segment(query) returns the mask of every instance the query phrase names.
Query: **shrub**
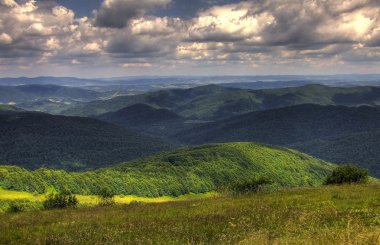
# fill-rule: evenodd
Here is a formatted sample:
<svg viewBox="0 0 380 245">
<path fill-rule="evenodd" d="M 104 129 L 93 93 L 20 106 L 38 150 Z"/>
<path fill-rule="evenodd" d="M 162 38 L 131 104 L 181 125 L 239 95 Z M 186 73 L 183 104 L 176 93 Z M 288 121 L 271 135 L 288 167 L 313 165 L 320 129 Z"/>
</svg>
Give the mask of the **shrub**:
<svg viewBox="0 0 380 245">
<path fill-rule="evenodd" d="M 47 198 L 43 203 L 44 208 L 47 209 L 55 209 L 62 208 L 75 207 L 79 204 L 78 200 L 75 195 L 68 194 L 64 193 L 59 193 L 57 194 L 50 194 Z"/>
<path fill-rule="evenodd" d="M 115 202 L 114 198 L 115 194 L 114 193 L 111 189 L 105 188 L 103 188 L 99 193 L 100 199 L 101 197 L 100 205 L 103 206 L 113 205 Z"/>
<path fill-rule="evenodd" d="M 268 186 L 274 183 L 270 179 L 265 177 L 261 177 L 261 178 L 254 180 L 241 182 L 234 184 L 228 188 L 228 191 L 235 195 L 239 195 L 253 193 L 257 193 L 263 190 L 265 186 Z"/>
<path fill-rule="evenodd" d="M 11 203 L 8 209 L 8 212 L 15 213 L 21 212 L 25 210 L 24 209 L 23 206 L 16 203 Z"/>
<path fill-rule="evenodd" d="M 346 165 L 344 166 L 340 166 L 333 170 L 333 171 L 327 178 L 325 184 L 327 185 L 342 184 L 349 183 L 347 184 L 358 183 L 365 183 L 368 179 L 368 171 L 364 169 L 359 168 L 353 165 Z"/>
</svg>

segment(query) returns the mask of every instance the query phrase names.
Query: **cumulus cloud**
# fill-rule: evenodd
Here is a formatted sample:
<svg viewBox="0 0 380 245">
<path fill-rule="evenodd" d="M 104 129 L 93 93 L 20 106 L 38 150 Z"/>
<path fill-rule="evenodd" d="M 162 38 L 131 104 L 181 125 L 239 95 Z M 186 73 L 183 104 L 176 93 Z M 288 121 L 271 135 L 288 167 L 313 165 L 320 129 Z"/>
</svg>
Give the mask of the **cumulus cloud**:
<svg viewBox="0 0 380 245">
<path fill-rule="evenodd" d="M 371 49 L 362 49 L 370 46 L 374 47 L 380 44 L 379 32 L 380 22 L 380 2 L 375 0 L 331 0 L 327 1 L 319 0 L 296 1 L 290 0 L 270 0 L 265 1 L 250 1 L 234 4 L 216 6 L 200 12 L 198 16 L 191 20 L 186 37 L 177 48 L 177 53 L 179 57 L 195 60 L 240 60 L 246 62 L 252 62 L 254 66 L 262 61 L 267 64 L 284 62 L 290 63 L 302 60 L 314 65 L 318 62 L 322 63 L 329 59 L 345 59 L 347 54 L 356 55 L 360 50 L 365 53 Z"/>
<path fill-rule="evenodd" d="M 11 44 L 13 40 L 11 36 L 6 33 L 1 33 L 0 36 L 0 44 Z"/>
<path fill-rule="evenodd" d="M 170 67 L 183 66 L 200 67 L 236 65 L 257 71 L 264 70 L 268 67 L 282 67 L 294 69 L 307 66 L 317 69 L 325 69 L 326 65 L 332 67 L 353 64 L 364 64 L 376 68 L 380 61 L 380 2 L 376 0 L 279 0 L 245 1 L 239 3 L 221 4 L 229 1 L 216 1 L 213 7 L 202 9 L 192 19 L 153 15 L 155 8 L 167 6 L 171 0 L 105 0 L 93 16 L 77 18 L 73 10 L 64 7 L 52 1 L 15 0 L 0 0 L 0 69 L 7 64 L 15 64 L 19 67 L 28 67 L 32 64 L 82 67 L 96 65 L 100 67 L 116 67 L 120 69 L 145 70 L 158 68 L 160 64 L 170 64 Z"/>
<path fill-rule="evenodd" d="M 104 27 L 117 28 L 121 28 L 126 27 L 129 21 L 134 18 L 139 17 L 143 15 L 147 12 L 157 7 L 161 7 L 165 6 L 170 3 L 171 0 L 104 0 L 102 4 L 100 9 L 96 13 L 96 17 L 95 21 L 98 26 Z"/>
</svg>

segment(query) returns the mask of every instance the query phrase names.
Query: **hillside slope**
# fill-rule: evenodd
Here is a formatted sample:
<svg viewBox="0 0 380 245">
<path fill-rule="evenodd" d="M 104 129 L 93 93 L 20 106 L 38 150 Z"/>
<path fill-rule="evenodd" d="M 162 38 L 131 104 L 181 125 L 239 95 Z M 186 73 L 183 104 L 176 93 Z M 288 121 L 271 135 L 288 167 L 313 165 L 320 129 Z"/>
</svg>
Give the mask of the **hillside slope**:
<svg viewBox="0 0 380 245">
<path fill-rule="evenodd" d="M 292 145 L 288 145 L 290 147 L 312 155 L 322 159 L 328 161 L 340 164 L 349 163 L 353 163 L 369 170 L 371 174 L 377 177 L 380 177 L 380 130 L 374 130 L 372 131 L 348 134 L 343 136 L 324 138 Z"/>
<path fill-rule="evenodd" d="M 166 195 L 175 196 L 191 193 L 205 193 L 236 182 L 264 177 L 270 178 L 276 185 L 284 187 L 315 186 L 322 184 L 323 180 L 332 169 L 333 165 L 293 150 L 283 148 L 273 147 L 252 143 L 231 143 L 225 144 L 208 145 L 182 149 L 167 153 L 163 153 L 91 172 L 71 173 L 41 169 L 32 172 L 16 167 L 10 167 L 4 166 L 0 167 L 0 187 L 7 189 L 20 190 L 32 192 L 36 191 L 42 193 L 51 188 L 58 190 L 66 189 L 77 194 L 96 194 L 105 187 L 117 194 L 148 196 L 154 197 Z"/>
<path fill-rule="evenodd" d="M 26 113 L 0 113 L 0 164 L 16 165 L 32 169 L 43 167 L 74 170 L 83 169 L 91 169 L 103 166 L 107 166 L 129 160 L 163 150 L 169 149 L 168 145 L 159 140 L 139 135 L 117 126 L 94 119 L 86 118 L 54 116 L 48 114 L 24 112 Z"/>
<path fill-rule="evenodd" d="M 336 105 L 352 106 L 367 105 L 380 105 L 380 87 L 360 87 L 338 88 L 319 85 L 309 85 L 301 87 L 276 89 L 256 90 L 249 90 L 230 88 L 214 85 L 209 85 L 183 90 L 179 89 L 162 91 L 133 96 L 121 96 L 108 100 L 91 102 L 82 104 L 66 111 L 65 114 L 70 115 L 83 115 L 92 116 L 117 111 L 134 104 L 142 103 L 150 105 L 157 108 L 166 108 L 176 113 L 185 118 L 195 120 L 220 120 L 250 112 L 284 107 L 303 104 Z"/>
<path fill-rule="evenodd" d="M 174 133 L 179 132 L 194 125 L 193 123 L 186 123 L 185 119 L 175 113 L 170 111 L 166 109 L 155 108 L 151 106 L 144 104 L 137 104 L 124 108 L 116 112 L 112 112 L 101 115 L 95 118 L 115 124 L 126 128 L 136 132 L 139 132 L 156 137 L 164 138 L 166 139 L 168 135 Z"/>
<path fill-rule="evenodd" d="M 380 139 L 379 135 L 380 125 L 380 107 L 355 107 L 304 105 L 251 113 L 212 123 L 207 123 L 201 126 L 186 130 L 171 137 L 172 141 L 188 144 L 198 144 L 243 141 L 253 141 L 284 146 L 296 149 L 322 159 L 336 163 L 352 163 L 369 169 L 371 174 L 379 177 L 380 148 Z"/>
<path fill-rule="evenodd" d="M 380 128 L 380 108 L 364 106 L 360 107 L 325 106 L 306 104 L 296 106 L 250 113 L 220 121 L 206 124 L 194 129 L 183 132 L 173 137 L 182 142 L 192 144 L 199 144 L 219 142 L 250 141 L 258 141 L 276 145 L 293 144 L 317 139 L 327 137 L 343 135 L 349 133 L 368 131 Z"/>
</svg>

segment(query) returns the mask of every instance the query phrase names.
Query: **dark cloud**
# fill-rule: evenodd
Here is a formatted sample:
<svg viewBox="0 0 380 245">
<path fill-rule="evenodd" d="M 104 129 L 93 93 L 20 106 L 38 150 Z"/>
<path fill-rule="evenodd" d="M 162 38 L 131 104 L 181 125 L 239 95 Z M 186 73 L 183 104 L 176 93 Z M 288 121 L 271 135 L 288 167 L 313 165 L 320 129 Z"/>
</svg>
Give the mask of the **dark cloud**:
<svg viewBox="0 0 380 245">
<path fill-rule="evenodd" d="M 118 28 L 122 28 L 126 27 L 129 21 L 134 18 L 138 17 L 155 8 L 164 6 L 170 3 L 171 0 L 104 0 L 100 8 L 96 13 L 95 22 L 98 26 L 103 27 Z"/>
<path fill-rule="evenodd" d="M 144 35 L 140 36 L 138 35 L 134 35 L 128 31 L 126 32 L 120 33 L 112 37 L 107 47 L 106 46 L 106 51 L 113 54 L 118 54 L 120 58 L 120 56 L 131 58 L 157 57 L 164 57 L 166 54 L 173 53 L 175 49 L 176 43 L 172 40 L 163 36 L 148 36 Z"/>
</svg>

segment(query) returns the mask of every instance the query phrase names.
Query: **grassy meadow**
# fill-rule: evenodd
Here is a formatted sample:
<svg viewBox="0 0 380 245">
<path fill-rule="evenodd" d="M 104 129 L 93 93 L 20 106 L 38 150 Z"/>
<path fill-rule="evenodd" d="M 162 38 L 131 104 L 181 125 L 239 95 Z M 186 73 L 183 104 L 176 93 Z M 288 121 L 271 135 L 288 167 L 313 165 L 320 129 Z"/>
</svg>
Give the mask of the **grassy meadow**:
<svg viewBox="0 0 380 245">
<path fill-rule="evenodd" d="M 27 192 L 15 191 L 9 190 L 5 190 L 0 188 L 0 213 L 5 212 L 9 210 L 10 205 L 14 204 L 21 205 L 25 211 L 37 211 L 43 209 L 42 203 L 46 198 L 48 194 L 35 194 Z M 129 204 L 133 202 L 154 203 L 159 203 L 175 201 L 179 201 L 196 199 L 207 198 L 212 197 L 217 195 L 214 191 L 209 193 L 201 194 L 192 194 L 184 195 L 177 197 L 166 196 L 154 198 L 142 197 L 131 195 L 117 195 L 113 198 L 116 204 Z M 76 195 L 79 202 L 79 207 L 90 207 L 97 206 L 101 201 L 99 196 L 93 195 Z"/>
<path fill-rule="evenodd" d="M 5 244 L 380 244 L 380 184 L 375 184 L 359 185 L 327 186 L 312 188 L 300 188 L 284 190 L 273 193 L 242 196 L 235 197 L 219 195 L 208 198 L 196 198 L 191 200 L 173 201 L 162 203 L 142 203 L 122 204 L 106 207 L 83 207 L 72 209 L 0 214 L 0 243 Z"/>
</svg>

